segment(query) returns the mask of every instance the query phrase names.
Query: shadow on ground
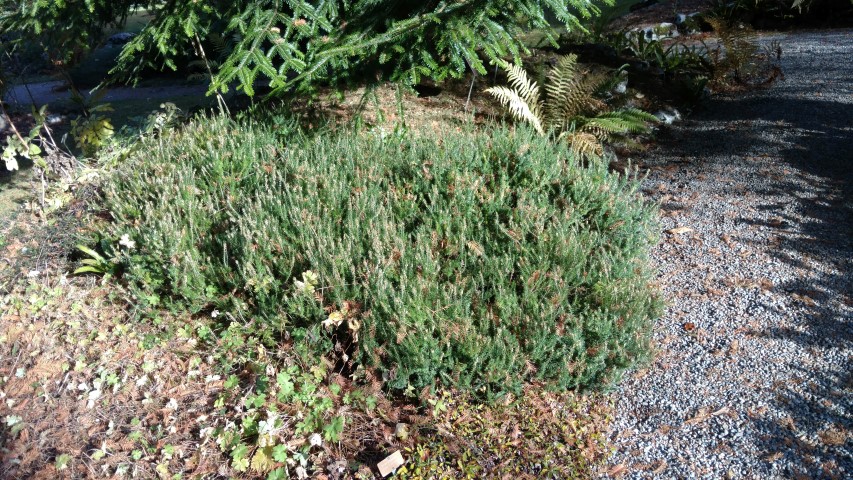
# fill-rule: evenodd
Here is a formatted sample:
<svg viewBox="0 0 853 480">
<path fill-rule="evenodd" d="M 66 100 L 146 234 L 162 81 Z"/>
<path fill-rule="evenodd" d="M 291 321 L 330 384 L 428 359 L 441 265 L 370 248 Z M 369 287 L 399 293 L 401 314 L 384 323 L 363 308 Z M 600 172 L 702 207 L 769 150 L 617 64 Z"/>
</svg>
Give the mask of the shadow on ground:
<svg viewBox="0 0 853 480">
<path fill-rule="evenodd" d="M 692 122 L 705 127 L 700 132 L 676 128 L 662 136 L 663 151 L 683 168 L 700 172 L 726 172 L 726 162 L 750 160 L 760 174 L 771 175 L 772 181 L 752 193 L 768 198 L 768 202 L 758 207 L 759 214 L 744 213 L 734 221 L 767 228 L 778 241 L 770 247 L 765 240 L 739 239 L 765 251 L 772 257 L 802 272 L 801 277 L 772 286 L 776 292 L 791 296 L 798 307 L 793 327 L 768 328 L 753 334 L 793 343 L 809 355 L 819 350 L 834 352 L 841 363 L 832 369 L 815 369 L 805 365 L 791 365 L 787 367 L 802 383 L 777 386 L 767 400 L 777 406 L 790 420 L 757 419 L 753 425 L 758 431 L 768 458 L 781 454 L 794 466 L 790 476 L 804 475 L 808 478 L 840 478 L 839 473 L 852 468 L 850 452 L 853 441 L 853 373 L 849 368 L 853 346 L 853 273 L 853 105 L 842 101 L 786 97 L 786 87 L 780 84 L 778 97 L 765 94 L 744 98 L 725 98 L 716 100 Z M 718 192 L 725 196 L 737 196 L 745 193 L 739 178 Z M 764 160 L 781 164 L 782 169 L 761 167 Z"/>
</svg>

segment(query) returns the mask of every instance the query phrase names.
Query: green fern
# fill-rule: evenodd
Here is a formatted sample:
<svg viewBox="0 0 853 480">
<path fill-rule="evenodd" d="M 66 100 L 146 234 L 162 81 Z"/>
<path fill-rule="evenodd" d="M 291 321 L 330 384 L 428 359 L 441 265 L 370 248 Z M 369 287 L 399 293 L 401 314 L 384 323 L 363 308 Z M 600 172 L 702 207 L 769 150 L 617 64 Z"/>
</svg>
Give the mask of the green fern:
<svg viewBox="0 0 853 480">
<path fill-rule="evenodd" d="M 499 86 L 485 90 L 502 104 L 516 120 L 528 123 L 541 135 L 552 135 L 569 143 L 576 153 L 583 156 L 603 154 L 603 143 L 629 133 L 641 133 L 648 130 L 647 123 L 658 120 L 652 115 L 639 109 L 628 108 L 614 109 L 596 94 L 610 81 L 611 76 L 586 70 L 582 72 L 575 55 L 571 54 L 559 58 L 556 65 L 546 74 L 545 99 L 540 98 L 539 85 L 530 80 L 521 65 L 504 64 L 511 87 Z"/>
</svg>

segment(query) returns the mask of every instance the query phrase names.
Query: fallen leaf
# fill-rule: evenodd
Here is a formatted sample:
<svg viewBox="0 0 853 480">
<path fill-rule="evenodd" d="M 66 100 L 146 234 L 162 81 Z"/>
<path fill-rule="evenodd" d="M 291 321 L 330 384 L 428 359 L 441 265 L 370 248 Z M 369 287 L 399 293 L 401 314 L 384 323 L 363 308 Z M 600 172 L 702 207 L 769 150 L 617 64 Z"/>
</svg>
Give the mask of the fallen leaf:
<svg viewBox="0 0 853 480">
<path fill-rule="evenodd" d="M 695 416 L 689 419 L 684 422 L 685 425 L 692 425 L 697 424 L 710 418 L 709 412 L 710 408 L 704 407 L 698 410 Z"/>
<path fill-rule="evenodd" d="M 679 227 L 667 230 L 667 233 L 674 234 L 681 234 L 686 233 L 693 232 L 693 229 L 689 227 L 683 226 Z"/>
<path fill-rule="evenodd" d="M 794 300 L 799 301 L 807 305 L 808 306 L 812 306 L 816 305 L 816 303 L 812 298 L 807 295 L 800 295 L 796 293 L 792 293 L 791 295 Z"/>
<path fill-rule="evenodd" d="M 614 466 L 606 471 L 607 475 L 614 477 L 619 477 L 623 475 L 627 472 L 628 468 L 625 464 L 619 464 Z"/>
<path fill-rule="evenodd" d="M 393 472 L 399 467 L 405 463 L 405 461 L 402 456 L 401 452 L 398 450 L 393 453 L 377 464 L 377 467 L 380 473 L 383 477 L 387 476 Z"/>
<path fill-rule="evenodd" d="M 659 474 L 663 472 L 666 468 L 668 465 L 666 461 L 664 460 L 659 460 L 656 467 L 650 472 L 654 474 Z"/>
<path fill-rule="evenodd" d="M 729 347 L 728 352 L 731 356 L 739 351 L 739 344 L 738 340 L 734 340 L 730 343 Z"/>
<path fill-rule="evenodd" d="M 287 446 L 293 448 L 299 447 L 305 444 L 306 442 L 305 438 L 299 437 L 298 437 L 287 442 Z"/>
<path fill-rule="evenodd" d="M 847 439 L 846 432 L 842 429 L 834 428 L 831 428 L 819 433 L 818 436 L 822 442 L 826 445 L 835 446 L 840 446 L 845 444 Z"/>
<path fill-rule="evenodd" d="M 785 455 L 781 452 L 774 452 L 776 453 L 766 455 L 763 459 L 768 462 L 774 462 L 782 458 Z"/>
</svg>

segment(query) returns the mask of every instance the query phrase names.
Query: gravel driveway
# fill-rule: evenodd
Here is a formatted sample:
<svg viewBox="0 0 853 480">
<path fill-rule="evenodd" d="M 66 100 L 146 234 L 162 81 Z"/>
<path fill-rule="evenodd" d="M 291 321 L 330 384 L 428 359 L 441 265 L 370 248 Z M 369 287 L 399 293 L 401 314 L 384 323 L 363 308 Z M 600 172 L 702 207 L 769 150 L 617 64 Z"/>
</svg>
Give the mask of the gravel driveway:
<svg viewBox="0 0 853 480">
<path fill-rule="evenodd" d="M 618 412 L 611 435 L 617 449 L 609 467 L 609 476 L 619 478 L 707 478 L 712 479 L 853 478 L 853 248 L 853 29 L 781 34 L 785 80 L 765 89 L 742 95 L 715 98 L 703 111 L 662 134 L 661 146 L 640 161 L 650 172 L 644 187 L 648 196 L 661 202 L 663 231 L 684 227 L 683 233 L 665 233 L 654 255 L 660 271 L 659 282 L 671 303 L 654 331 L 659 354 L 651 366 L 626 378 L 616 393 Z"/>
</svg>

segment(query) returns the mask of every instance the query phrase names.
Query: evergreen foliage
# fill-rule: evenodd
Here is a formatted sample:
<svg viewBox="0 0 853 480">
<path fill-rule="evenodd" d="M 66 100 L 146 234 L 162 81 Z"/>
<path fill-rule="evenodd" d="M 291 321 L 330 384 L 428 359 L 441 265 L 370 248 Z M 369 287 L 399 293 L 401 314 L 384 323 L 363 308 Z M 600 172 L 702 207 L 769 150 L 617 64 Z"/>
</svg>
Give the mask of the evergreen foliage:
<svg viewBox="0 0 853 480">
<path fill-rule="evenodd" d="M 104 28 L 121 25 L 133 7 L 151 2 L 121 0 L 0 0 L 0 31 L 6 35 L 8 41 L 11 37 L 24 42 L 31 42 L 41 45 L 50 60 L 57 64 L 72 64 L 80 59 L 102 40 Z"/>
<path fill-rule="evenodd" d="M 581 71 L 574 53 L 559 58 L 555 66 L 548 72 L 544 101 L 540 97 L 539 86 L 528 77 L 521 65 L 505 65 L 511 88 L 498 86 L 487 89 L 515 118 L 528 123 L 541 135 L 552 134 L 558 139 L 565 139 L 579 156 L 593 154 L 600 156 L 603 152 L 602 142 L 623 134 L 647 131 L 646 123 L 656 121 L 655 116 L 634 108 L 615 108 L 601 98 L 600 94 L 610 82 L 607 75 Z"/>
<path fill-rule="evenodd" d="M 610 173 L 604 165 L 584 165 L 563 143 L 556 144 L 528 129 L 446 134 L 433 138 L 349 134 L 323 135 L 309 140 L 276 128 L 217 119 L 207 119 L 148 141 L 106 186 L 105 200 L 114 221 L 109 228 L 110 238 L 130 240 L 136 249 L 124 258 L 125 277 L 141 300 L 202 312 L 215 308 L 243 321 L 271 346 L 285 337 L 349 358 L 382 371 L 390 388 L 421 388 L 439 381 L 488 396 L 517 387 L 524 381 L 540 380 L 557 389 L 603 385 L 649 353 L 650 322 L 659 312 L 660 301 L 651 284 L 645 255 L 655 240 L 654 208 L 638 199 L 634 179 Z"/>
<path fill-rule="evenodd" d="M 391 79 L 415 83 L 424 76 L 439 80 L 449 76 L 458 77 L 471 70 L 484 74 L 488 63 L 506 56 L 517 58 L 525 49 L 519 38 L 525 29 L 542 28 L 553 43 L 554 29 L 547 18 L 553 17 L 570 29 L 581 29 L 579 19 L 599 12 L 591 0 L 431 0 L 420 2 L 392 0 L 188 0 L 155 1 L 113 0 L 52 1 L 41 0 L 4 0 L 0 17 L 0 30 L 22 32 L 27 39 L 44 39 L 59 51 L 88 48 L 98 41 L 97 33 L 104 25 L 122 22 L 132 10 L 145 7 L 154 14 L 153 20 L 123 49 L 117 73 L 137 73 L 147 66 L 177 68 L 177 60 L 218 36 L 230 39 L 222 62 L 214 73 L 212 88 L 224 91 L 234 83 L 251 96 L 260 80 L 277 90 L 299 87 L 309 90 L 319 82 L 336 82 L 357 74 L 371 74 L 381 70 Z"/>
</svg>

